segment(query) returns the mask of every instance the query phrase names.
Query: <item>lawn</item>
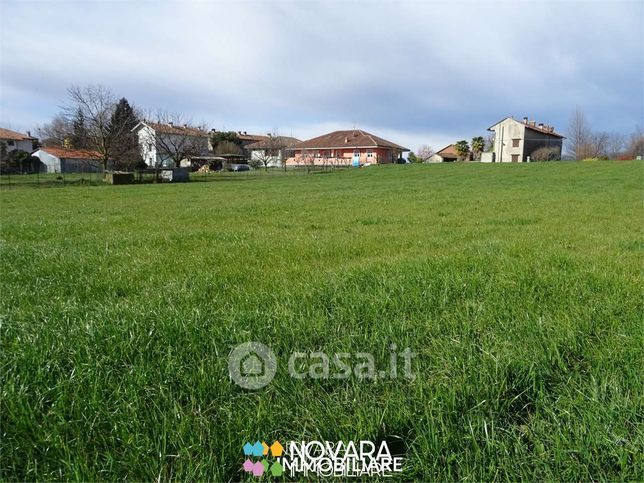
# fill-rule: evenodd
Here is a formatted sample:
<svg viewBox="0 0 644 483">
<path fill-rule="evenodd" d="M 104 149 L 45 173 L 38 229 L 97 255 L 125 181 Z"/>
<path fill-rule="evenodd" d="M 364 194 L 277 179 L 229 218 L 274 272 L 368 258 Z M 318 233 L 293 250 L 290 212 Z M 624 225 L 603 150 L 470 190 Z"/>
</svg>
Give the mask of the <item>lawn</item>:
<svg viewBox="0 0 644 483">
<path fill-rule="evenodd" d="M 643 315 L 642 279 L 644 211 L 644 165 L 640 162 L 574 162 L 515 165 L 458 164 L 378 167 L 299 176 L 225 177 L 219 182 L 126 186 L 4 187 L 0 190 L 1 252 L 1 402 L 0 477 L 4 480 L 251 480 L 242 469 L 244 442 L 259 440 L 386 440 L 404 459 L 403 479 L 446 480 L 535 479 L 580 480 L 644 480 Z M 392 345 L 413 350 L 415 379 L 294 379 L 285 368 L 292 352 L 370 352 L 379 366 L 386 366 Z M 275 379 L 263 389 L 248 392 L 230 381 L 227 357 L 236 344 L 255 340 L 271 346 L 279 362 Z"/>
</svg>

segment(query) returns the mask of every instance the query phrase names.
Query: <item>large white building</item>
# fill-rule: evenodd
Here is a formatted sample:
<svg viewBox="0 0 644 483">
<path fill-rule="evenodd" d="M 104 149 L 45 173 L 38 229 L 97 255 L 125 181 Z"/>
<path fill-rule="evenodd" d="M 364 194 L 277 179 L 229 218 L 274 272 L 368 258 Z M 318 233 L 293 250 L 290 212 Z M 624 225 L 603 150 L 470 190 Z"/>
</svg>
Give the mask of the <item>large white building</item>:
<svg viewBox="0 0 644 483">
<path fill-rule="evenodd" d="M 191 156 L 201 156 L 208 155 L 211 150 L 208 131 L 186 125 L 176 126 L 172 123 L 165 124 L 142 121 L 132 129 L 138 135 L 141 154 L 143 161 L 150 167 L 175 167 L 175 158 L 178 163 Z"/>
<path fill-rule="evenodd" d="M 554 131 L 554 127 L 541 123 L 537 123 L 533 120 L 529 121 L 525 116 L 521 122 L 511 117 L 507 117 L 493 125 L 487 130 L 494 132 L 494 156 L 488 157 L 482 157 L 481 162 L 526 162 L 532 160 L 534 152 L 541 148 L 547 148 L 551 150 L 553 159 L 561 159 L 562 146 L 564 137 Z"/>
</svg>

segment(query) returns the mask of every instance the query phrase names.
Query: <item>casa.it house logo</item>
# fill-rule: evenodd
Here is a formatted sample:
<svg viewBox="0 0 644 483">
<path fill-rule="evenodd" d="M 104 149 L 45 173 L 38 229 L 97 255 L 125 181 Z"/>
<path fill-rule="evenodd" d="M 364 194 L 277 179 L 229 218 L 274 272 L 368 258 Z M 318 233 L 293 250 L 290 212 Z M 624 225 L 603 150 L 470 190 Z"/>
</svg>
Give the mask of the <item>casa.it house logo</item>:
<svg viewBox="0 0 644 483">
<path fill-rule="evenodd" d="M 280 460 L 269 462 L 267 458 L 270 454 L 274 458 L 281 458 L 283 454 L 284 449 L 278 440 L 269 446 L 264 442 L 257 441 L 253 444 L 248 442 L 244 444 L 243 451 L 246 458 L 243 465 L 244 471 L 252 474 L 257 477 L 261 477 L 264 473 L 268 473 L 273 476 L 281 476 L 283 473 L 283 468 Z M 255 460 L 251 459 L 251 457 L 262 458 Z"/>
</svg>

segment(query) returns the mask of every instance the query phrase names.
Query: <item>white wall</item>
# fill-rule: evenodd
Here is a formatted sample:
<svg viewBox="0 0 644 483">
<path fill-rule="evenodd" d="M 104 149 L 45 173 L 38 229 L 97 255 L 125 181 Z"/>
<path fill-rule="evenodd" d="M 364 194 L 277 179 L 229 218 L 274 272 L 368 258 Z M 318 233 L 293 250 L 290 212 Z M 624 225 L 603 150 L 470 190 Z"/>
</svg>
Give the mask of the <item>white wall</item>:
<svg viewBox="0 0 644 483">
<path fill-rule="evenodd" d="M 38 157 L 45 167 L 47 173 L 61 173 L 61 164 L 59 158 L 50 154 L 40 149 L 33 153 L 33 156 Z"/>
<path fill-rule="evenodd" d="M 33 140 L 18 140 L 0 139 L 0 143 L 1 142 L 5 143 L 6 147 L 6 152 L 9 153 L 15 150 L 21 150 L 30 153 L 33 151 Z M 13 141 L 13 145 L 8 144 Z"/>
<path fill-rule="evenodd" d="M 493 127 L 495 134 L 494 146 L 495 162 L 512 162 L 512 155 L 518 155 L 518 162 L 523 162 L 524 143 L 525 133 L 525 125 L 509 117 Z M 519 139 L 519 143 L 518 147 L 513 147 L 513 139 Z"/>
<path fill-rule="evenodd" d="M 160 162 L 157 158 L 155 131 L 145 124 L 138 132 L 139 146 L 143 161 L 150 167 L 155 167 Z"/>
<path fill-rule="evenodd" d="M 251 160 L 253 160 L 262 163 L 262 167 L 265 160 L 264 155 L 265 150 L 251 150 Z M 282 167 L 281 158 L 278 154 L 278 156 L 271 156 L 268 166 L 271 167 Z"/>
</svg>

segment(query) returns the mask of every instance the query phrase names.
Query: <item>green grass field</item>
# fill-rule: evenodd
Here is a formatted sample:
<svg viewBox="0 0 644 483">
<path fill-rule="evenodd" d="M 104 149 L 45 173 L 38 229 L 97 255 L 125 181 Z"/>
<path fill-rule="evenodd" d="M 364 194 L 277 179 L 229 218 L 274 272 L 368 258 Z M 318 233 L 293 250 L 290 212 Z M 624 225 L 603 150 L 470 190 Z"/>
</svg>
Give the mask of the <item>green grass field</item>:
<svg viewBox="0 0 644 483">
<path fill-rule="evenodd" d="M 2 373 L 0 463 L 2 480 L 251 480 L 242 470 L 244 441 L 280 439 L 387 440 L 405 459 L 404 479 L 442 480 L 539 479 L 574 480 L 644 480 L 643 316 L 642 279 L 644 165 L 640 162 L 573 162 L 520 165 L 462 164 L 376 167 L 304 176 L 228 177 L 219 182 L 129 186 L 3 187 L 1 191 Z M 292 351 L 371 352 L 378 366 L 387 365 L 390 344 L 413 349 L 416 378 L 327 380 L 291 379 L 284 365 Z M 255 340 L 271 346 L 280 364 L 273 383 L 257 391 L 241 390 L 229 379 L 227 357 L 236 344 Z"/>
</svg>

